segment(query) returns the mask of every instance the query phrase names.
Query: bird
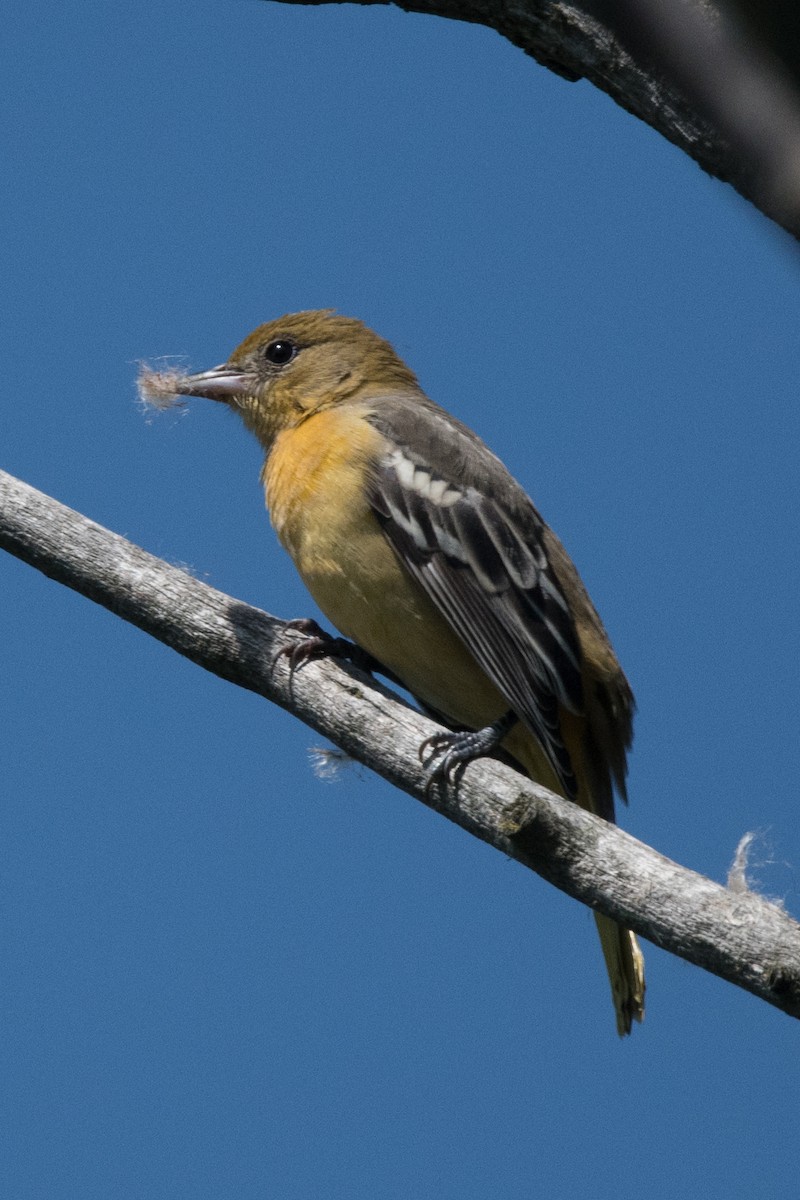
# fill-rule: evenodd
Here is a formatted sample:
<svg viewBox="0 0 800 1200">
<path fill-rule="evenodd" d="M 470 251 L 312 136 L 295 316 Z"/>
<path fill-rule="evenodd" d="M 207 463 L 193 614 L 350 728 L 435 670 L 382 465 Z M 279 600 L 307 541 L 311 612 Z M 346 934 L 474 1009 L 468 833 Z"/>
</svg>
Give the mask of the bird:
<svg viewBox="0 0 800 1200">
<path fill-rule="evenodd" d="M 261 477 L 271 523 L 317 605 L 332 624 L 454 732 L 433 740 L 450 770 L 498 745 L 531 779 L 609 821 L 615 821 L 615 793 L 626 802 L 627 755 L 632 741 L 634 697 L 596 610 L 568 554 L 517 481 L 477 434 L 426 395 L 414 374 L 389 343 L 360 321 L 326 309 L 288 314 L 255 328 L 222 365 L 194 374 L 171 373 L 161 386 L 156 374 L 143 381 L 144 394 L 157 399 L 167 391 L 221 401 L 237 412 L 265 451 Z M 644 961 L 634 933 L 595 912 L 620 1036 L 644 1016 Z"/>
</svg>

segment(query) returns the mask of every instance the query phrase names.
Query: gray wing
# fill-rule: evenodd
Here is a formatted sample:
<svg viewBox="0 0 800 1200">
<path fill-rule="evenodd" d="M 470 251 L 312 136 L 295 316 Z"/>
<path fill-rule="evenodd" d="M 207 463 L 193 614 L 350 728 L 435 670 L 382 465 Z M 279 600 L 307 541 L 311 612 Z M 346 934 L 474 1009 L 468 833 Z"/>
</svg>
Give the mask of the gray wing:
<svg viewBox="0 0 800 1200">
<path fill-rule="evenodd" d="M 474 434 L 428 400 L 421 398 L 418 407 L 385 399 L 369 418 L 391 446 L 370 479 L 370 502 L 385 535 L 405 568 L 421 585 L 515 713 L 537 738 L 568 795 L 575 796 L 576 784 L 569 757 L 561 737 L 558 715 L 559 705 L 579 714 L 583 708 L 580 646 L 568 604 L 547 553 L 543 535 L 544 523 L 526 495 L 500 462 Z"/>
</svg>

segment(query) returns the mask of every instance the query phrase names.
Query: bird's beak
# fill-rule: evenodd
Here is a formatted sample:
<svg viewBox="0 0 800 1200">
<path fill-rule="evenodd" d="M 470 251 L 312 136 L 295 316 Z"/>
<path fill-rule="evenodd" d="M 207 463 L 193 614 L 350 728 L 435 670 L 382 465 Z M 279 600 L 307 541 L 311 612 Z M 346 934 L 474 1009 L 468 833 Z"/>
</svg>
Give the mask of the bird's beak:
<svg viewBox="0 0 800 1200">
<path fill-rule="evenodd" d="M 227 402 L 249 390 L 254 381 L 252 375 L 228 363 L 224 363 L 206 371 L 181 377 L 176 391 L 179 395 L 204 397 L 215 401 Z"/>
</svg>

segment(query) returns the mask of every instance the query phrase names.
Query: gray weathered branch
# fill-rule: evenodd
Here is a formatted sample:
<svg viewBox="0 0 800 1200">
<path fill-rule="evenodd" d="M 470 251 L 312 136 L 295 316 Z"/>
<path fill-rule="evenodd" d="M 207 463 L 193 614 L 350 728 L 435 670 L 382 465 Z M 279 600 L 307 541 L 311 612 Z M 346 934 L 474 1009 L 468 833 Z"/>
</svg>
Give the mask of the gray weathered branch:
<svg viewBox="0 0 800 1200">
<path fill-rule="evenodd" d="M 333 660 L 311 662 L 290 676 L 285 657 L 272 663 L 277 650 L 296 634 L 282 621 L 219 592 L 7 474 L 0 471 L 0 547 L 121 616 L 210 671 L 280 705 L 402 789 L 579 900 L 624 923 L 649 940 L 759 996 L 793 1016 L 800 1017 L 800 926 L 780 909 L 751 892 L 732 891 L 674 863 L 620 830 L 537 786 L 498 761 L 482 760 L 469 766 L 455 790 L 425 792 L 426 777 L 416 753 L 422 740 L 437 729 L 432 723 L 360 671 Z"/>
<path fill-rule="evenodd" d="M 800 96 L 790 70 L 759 40 L 759 21 L 741 25 L 741 4 L 717 0 L 391 0 L 400 8 L 489 26 L 556 73 L 573 80 L 584 77 L 693 158 L 706 172 L 727 182 L 795 237 L 800 237 Z M 283 0 L 288 3 L 315 4 L 342 0 Z M 390 0 L 356 0 L 361 4 L 385 4 Z"/>
</svg>

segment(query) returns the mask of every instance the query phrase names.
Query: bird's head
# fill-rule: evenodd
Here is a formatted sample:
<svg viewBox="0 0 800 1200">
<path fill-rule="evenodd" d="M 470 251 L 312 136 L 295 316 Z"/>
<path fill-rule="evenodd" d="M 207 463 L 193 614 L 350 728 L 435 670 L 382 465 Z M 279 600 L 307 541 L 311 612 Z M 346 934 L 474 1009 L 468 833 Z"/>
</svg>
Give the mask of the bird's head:
<svg viewBox="0 0 800 1200">
<path fill-rule="evenodd" d="M 356 319 L 336 315 L 331 309 L 290 314 L 256 328 L 237 348 L 224 364 L 196 374 L 174 376 L 171 391 L 182 396 L 201 396 L 228 404 L 236 410 L 268 451 L 279 431 L 296 425 L 318 410 L 373 398 L 385 393 L 418 388 L 416 378 L 388 343 Z"/>
</svg>

